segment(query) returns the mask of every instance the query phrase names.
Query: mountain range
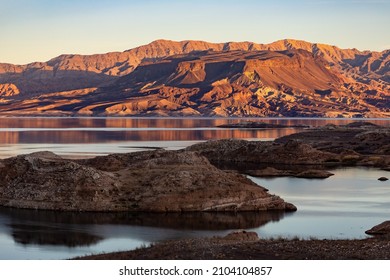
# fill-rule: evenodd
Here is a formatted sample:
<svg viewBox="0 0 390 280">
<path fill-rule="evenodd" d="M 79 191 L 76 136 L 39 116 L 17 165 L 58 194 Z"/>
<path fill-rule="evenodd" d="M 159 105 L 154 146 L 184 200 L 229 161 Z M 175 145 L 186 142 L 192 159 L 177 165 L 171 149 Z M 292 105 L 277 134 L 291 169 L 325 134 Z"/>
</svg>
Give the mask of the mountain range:
<svg viewBox="0 0 390 280">
<path fill-rule="evenodd" d="M 178 116 L 303 117 L 390 117 L 390 50 L 378 52 L 343 49 L 334 46 L 287 39 L 268 44 L 259 44 L 248 42 L 211 43 L 200 41 L 180 41 L 158 40 L 146 45 L 125 51 L 94 55 L 62 55 L 45 62 L 38 62 L 22 65 L 0 63 L 0 115 L 104 116 Z"/>
</svg>

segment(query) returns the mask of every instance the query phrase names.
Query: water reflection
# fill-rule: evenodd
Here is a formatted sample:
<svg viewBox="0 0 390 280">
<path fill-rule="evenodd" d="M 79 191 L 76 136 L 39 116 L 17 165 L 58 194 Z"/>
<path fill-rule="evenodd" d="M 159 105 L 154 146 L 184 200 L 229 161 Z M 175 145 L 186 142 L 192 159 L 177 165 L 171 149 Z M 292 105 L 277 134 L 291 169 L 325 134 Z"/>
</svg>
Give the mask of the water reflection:
<svg viewBox="0 0 390 280">
<path fill-rule="evenodd" d="M 270 212 L 261 212 L 227 213 L 210 213 L 206 212 L 194 213 L 181 213 L 159 214 L 149 214 L 145 213 L 132 215 L 130 222 L 131 224 L 136 225 L 158 227 L 177 229 L 206 230 L 244 229 L 261 227 L 269 222 L 277 222 L 284 218 L 287 215 L 292 215 L 292 212 L 287 213 L 280 211 L 272 211 Z"/>
<path fill-rule="evenodd" d="M 153 130 L 143 131 L 138 130 L 128 131 L 102 131 L 96 130 L 74 131 L 61 130 L 51 131 L 0 131 L 0 144 L 17 144 L 40 143 L 59 143 L 63 144 L 74 143 L 95 143 L 120 141 L 195 141 L 232 138 L 239 139 L 273 139 L 299 131 L 295 129 L 275 130 L 247 130 L 223 129 L 213 130 L 205 128 L 204 130 L 161 130 L 157 131 Z"/>
<path fill-rule="evenodd" d="M 260 121 L 274 124 L 291 125 L 304 124 L 312 126 L 321 126 L 331 123 L 339 125 L 356 121 L 356 119 L 330 119 L 296 118 L 244 118 L 183 118 L 115 118 L 111 117 L 105 118 L 45 118 L 38 118 L 9 117 L 0 119 L 0 128 L 77 128 L 106 127 L 127 128 L 131 127 L 144 128 L 184 128 L 207 127 L 214 127 L 228 123 L 237 123 L 243 121 Z M 387 119 L 362 119 L 379 125 L 388 126 L 389 124 Z"/>
<path fill-rule="evenodd" d="M 224 213 L 173 213 L 163 214 L 122 212 L 118 213 L 98 213 L 42 211 L 6 208 L 0 207 L 1 232 L 7 232 L 13 239 L 17 243 L 25 245 L 29 244 L 42 245 L 60 245 L 68 247 L 87 246 L 96 245 L 105 239 L 116 238 L 130 238 L 148 241 L 155 241 L 156 237 L 149 238 L 154 230 L 158 235 L 157 240 L 171 239 L 170 229 L 181 231 L 207 231 L 215 234 L 219 231 L 238 229 L 258 228 L 270 222 L 278 222 L 287 215 L 291 215 L 294 213 L 286 213 L 278 211 L 270 212 Z M 139 231 L 139 226 L 145 229 Z M 164 230 L 168 231 L 164 237 Z M 133 230 L 136 226 L 137 230 Z"/>
<path fill-rule="evenodd" d="M 39 245 L 63 245 L 69 247 L 85 246 L 89 246 L 97 243 L 103 239 L 102 237 L 92 234 L 71 229 L 72 228 L 66 228 L 55 226 L 38 225 L 30 224 L 21 224 L 13 223 L 6 225 L 11 228 L 12 232 L 12 236 L 15 242 L 24 245 L 32 244 Z"/>
<path fill-rule="evenodd" d="M 213 139 L 224 139 L 228 138 L 243 139 L 273 139 L 301 131 L 302 129 L 291 128 L 283 129 L 251 129 L 230 128 L 221 129 L 216 127 L 219 125 L 239 122 L 243 119 L 195 119 L 185 118 L 179 119 L 159 118 L 44 118 L 0 118 L 0 144 L 28 144 L 41 143 L 54 144 L 103 143 L 125 141 L 143 142 L 154 141 L 201 141 Z M 261 121 L 275 124 L 290 125 L 302 124 L 312 126 L 318 126 L 330 123 L 345 124 L 355 120 L 325 119 L 245 119 L 253 121 Z M 369 120 L 374 123 L 386 126 L 390 125 L 389 120 Z"/>
<path fill-rule="evenodd" d="M 43 118 L 0 118 L 0 158 L 4 158 L 37 151 L 48 150 L 63 156 L 77 158 L 143 150 L 138 147 L 157 147 L 169 149 L 181 149 L 198 142 L 213 139 L 233 138 L 253 140 L 273 139 L 296 132 L 296 129 L 275 129 L 267 130 L 245 129 L 221 129 L 216 126 L 228 122 L 238 122 L 238 119 L 169 119 L 159 118 L 155 119 L 145 118 Z M 279 122 L 279 120 L 267 120 L 271 122 Z"/>
</svg>

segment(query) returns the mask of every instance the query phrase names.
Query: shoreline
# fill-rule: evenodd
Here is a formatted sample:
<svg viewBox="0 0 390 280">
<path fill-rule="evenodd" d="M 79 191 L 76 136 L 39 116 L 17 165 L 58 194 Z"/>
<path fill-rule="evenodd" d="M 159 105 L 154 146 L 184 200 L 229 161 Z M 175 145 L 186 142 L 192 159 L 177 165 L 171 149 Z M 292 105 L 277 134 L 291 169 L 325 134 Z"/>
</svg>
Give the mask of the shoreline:
<svg viewBox="0 0 390 280">
<path fill-rule="evenodd" d="M 156 260 L 160 259 L 169 260 L 241 260 L 245 259 L 262 260 L 375 260 L 373 259 L 382 260 L 390 259 L 390 239 L 388 236 L 382 237 L 372 237 L 364 239 L 307 239 L 303 240 L 298 238 L 288 239 L 283 238 L 251 240 L 242 240 L 228 239 L 229 235 L 224 237 L 181 239 L 183 240 L 166 241 L 135 249 L 135 250 L 89 255 L 72 258 L 75 260 Z"/>
</svg>

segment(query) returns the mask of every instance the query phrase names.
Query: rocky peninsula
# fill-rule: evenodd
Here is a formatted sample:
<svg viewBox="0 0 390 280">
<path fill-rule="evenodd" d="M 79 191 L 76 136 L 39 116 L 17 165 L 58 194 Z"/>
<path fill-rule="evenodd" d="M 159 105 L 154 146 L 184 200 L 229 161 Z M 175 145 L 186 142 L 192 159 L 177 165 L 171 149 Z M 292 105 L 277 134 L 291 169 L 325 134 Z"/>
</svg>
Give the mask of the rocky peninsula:
<svg viewBox="0 0 390 280">
<path fill-rule="evenodd" d="M 375 167 L 390 171 L 390 128 L 380 126 L 367 122 L 354 122 L 347 125 L 328 125 L 321 127 L 314 127 L 301 132 L 282 137 L 272 141 L 249 141 L 233 139 L 214 140 L 190 146 L 187 150 L 197 152 L 209 159 L 213 164 L 224 169 L 234 169 L 249 175 L 262 177 L 277 176 L 291 176 L 309 178 L 326 178 L 332 175 L 327 169 L 342 166 L 360 166 Z"/>
<path fill-rule="evenodd" d="M 41 152 L 0 160 L 0 205 L 4 206 L 22 208 L 71 211 L 121 211 L 154 212 L 239 211 L 255 211 L 276 210 L 295 211 L 296 207 L 277 196 L 269 194 L 267 189 L 257 185 L 244 176 L 234 172 L 223 171 L 210 164 L 206 158 L 195 152 L 185 151 L 169 151 L 160 150 L 125 154 L 116 154 L 83 160 L 72 160 L 64 159 L 50 152 Z"/>
</svg>

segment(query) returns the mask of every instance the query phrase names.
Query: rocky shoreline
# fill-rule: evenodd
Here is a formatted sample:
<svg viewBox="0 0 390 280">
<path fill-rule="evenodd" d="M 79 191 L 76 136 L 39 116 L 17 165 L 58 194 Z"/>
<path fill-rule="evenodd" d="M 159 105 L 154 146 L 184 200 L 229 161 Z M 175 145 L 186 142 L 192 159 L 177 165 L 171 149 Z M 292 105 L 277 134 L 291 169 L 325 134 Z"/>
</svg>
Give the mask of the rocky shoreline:
<svg viewBox="0 0 390 280">
<path fill-rule="evenodd" d="M 245 259 L 268 260 L 385 260 L 390 259 L 390 240 L 388 236 L 377 238 L 373 238 L 350 240 L 319 240 L 315 239 L 301 240 L 297 238 L 291 239 L 275 238 L 277 239 L 257 239 L 256 233 L 250 234 L 240 234 L 236 237 L 231 234 L 225 237 L 199 238 L 169 241 L 158 243 L 145 248 L 141 248 L 130 251 L 116 252 L 112 253 L 84 256 L 75 258 L 81 260 L 177 260 L 229 260 L 234 259 L 241 260 Z"/>
<path fill-rule="evenodd" d="M 224 237 L 198 238 L 164 241 L 150 246 L 129 251 L 117 252 L 85 256 L 74 258 L 80 260 L 155 260 L 159 259 L 170 260 L 175 260 L 179 259 L 188 260 L 229 260 L 236 259 L 240 260 L 244 259 L 265 260 L 312 260 L 386 260 L 390 259 L 390 221 L 386 221 L 366 231 L 366 233 L 375 236 L 371 238 L 342 240 L 338 239 L 331 240 L 325 239 L 320 240 L 315 238 L 307 239 L 302 239 L 296 238 L 290 239 L 282 238 L 260 239 L 256 232 L 239 231 L 233 232 Z"/>
</svg>

